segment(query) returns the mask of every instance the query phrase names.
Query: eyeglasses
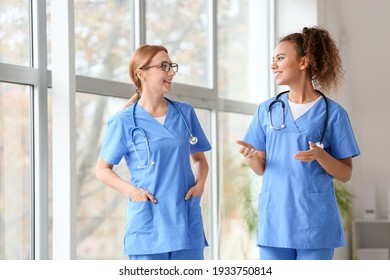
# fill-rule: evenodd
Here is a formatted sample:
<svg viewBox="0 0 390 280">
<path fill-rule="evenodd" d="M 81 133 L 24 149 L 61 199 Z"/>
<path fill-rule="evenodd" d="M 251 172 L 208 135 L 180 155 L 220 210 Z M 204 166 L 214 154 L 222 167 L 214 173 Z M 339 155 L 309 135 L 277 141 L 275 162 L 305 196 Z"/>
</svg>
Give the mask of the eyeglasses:
<svg viewBox="0 0 390 280">
<path fill-rule="evenodd" d="M 157 65 L 146 66 L 139 68 L 142 69 L 148 69 L 152 67 L 160 67 L 163 71 L 168 72 L 172 69 L 175 73 L 178 72 L 178 64 L 176 63 L 161 62 L 161 63 Z"/>
</svg>

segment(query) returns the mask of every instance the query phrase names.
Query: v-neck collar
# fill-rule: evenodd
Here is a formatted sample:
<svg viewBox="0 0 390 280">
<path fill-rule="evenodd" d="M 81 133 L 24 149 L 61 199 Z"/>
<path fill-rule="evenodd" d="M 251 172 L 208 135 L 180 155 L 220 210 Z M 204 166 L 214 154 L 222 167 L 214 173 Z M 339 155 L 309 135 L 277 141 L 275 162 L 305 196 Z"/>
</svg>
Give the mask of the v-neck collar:
<svg viewBox="0 0 390 280">
<path fill-rule="evenodd" d="M 147 110 L 137 103 L 136 106 L 139 107 L 143 114 L 149 118 L 153 124 L 157 124 L 165 128 L 165 125 L 168 119 L 169 119 L 170 111 L 172 111 L 172 105 L 167 99 L 167 111 L 165 115 L 165 120 L 163 125 L 150 114 Z"/>
<path fill-rule="evenodd" d="M 288 100 L 288 94 L 285 94 L 280 97 L 279 97 L 285 104 L 285 119 L 286 125 L 288 125 L 295 128 L 295 129 L 298 133 L 302 133 L 301 129 L 299 129 L 300 123 L 305 123 L 307 120 L 308 115 L 314 110 L 314 111 L 318 109 L 317 107 L 319 107 L 322 102 L 319 100 L 307 111 L 304 114 L 294 121 L 293 118 L 290 106 Z M 325 99 L 322 96 L 321 99 Z"/>
<path fill-rule="evenodd" d="M 141 106 L 137 104 L 135 113 L 139 112 L 144 120 L 145 121 L 149 123 L 148 126 L 152 130 L 159 131 L 165 135 L 171 137 L 175 137 L 175 133 L 171 132 L 168 128 L 170 127 L 170 122 L 172 122 L 173 115 L 172 117 L 171 115 L 173 110 L 172 106 L 173 106 L 168 100 L 168 106 L 166 114 L 166 118 L 164 123 L 163 125 L 157 120 L 148 112 Z M 139 121 L 137 121 L 137 126 L 140 126 Z M 137 116 L 134 117 L 137 119 Z"/>
<path fill-rule="evenodd" d="M 313 101 L 306 103 L 295 103 L 291 101 L 287 98 L 287 101 L 290 108 L 290 113 L 292 118 L 295 122 L 297 121 L 307 113 L 314 107 L 316 103 L 320 102 L 320 98 L 321 99 L 324 97 L 320 96 L 318 98 Z M 294 107 L 295 106 L 296 113 L 297 112 L 303 108 L 304 112 L 301 114 L 294 120 L 292 107 Z"/>
</svg>

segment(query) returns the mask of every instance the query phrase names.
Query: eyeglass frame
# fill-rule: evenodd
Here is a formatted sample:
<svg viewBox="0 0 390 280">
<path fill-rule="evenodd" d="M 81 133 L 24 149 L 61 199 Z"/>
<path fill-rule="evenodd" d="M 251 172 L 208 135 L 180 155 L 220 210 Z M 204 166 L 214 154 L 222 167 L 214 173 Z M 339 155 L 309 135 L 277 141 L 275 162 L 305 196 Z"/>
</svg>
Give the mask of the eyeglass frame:
<svg viewBox="0 0 390 280">
<path fill-rule="evenodd" d="M 164 61 L 157 65 L 145 66 L 139 68 L 145 70 L 153 67 L 157 67 L 161 68 L 164 72 L 168 72 L 172 69 L 174 73 L 177 73 L 179 65 L 176 63 L 170 63 L 166 61 Z M 168 70 L 164 70 L 164 66 L 162 65 L 168 65 L 169 67 L 169 69 Z M 176 67 L 176 71 L 175 70 Z"/>
</svg>

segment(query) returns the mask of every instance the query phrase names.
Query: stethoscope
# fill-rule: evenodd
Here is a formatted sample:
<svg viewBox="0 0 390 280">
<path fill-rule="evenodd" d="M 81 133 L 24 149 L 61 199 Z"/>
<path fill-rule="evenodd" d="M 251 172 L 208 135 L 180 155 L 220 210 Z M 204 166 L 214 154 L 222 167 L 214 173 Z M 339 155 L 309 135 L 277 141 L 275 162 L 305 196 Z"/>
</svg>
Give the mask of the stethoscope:
<svg viewBox="0 0 390 280">
<path fill-rule="evenodd" d="M 284 94 L 289 92 L 290 91 L 286 91 L 279 93 L 275 98 L 270 104 L 268 108 L 268 110 L 270 121 L 270 127 L 277 130 L 282 129 L 285 127 L 285 104 L 279 97 Z M 320 141 L 316 142 L 316 145 L 321 148 L 324 149 L 323 140 L 327 129 L 328 117 L 329 108 L 328 107 L 328 101 L 326 97 L 321 91 L 317 90 L 316 90 L 323 98 L 325 101 L 326 107 L 324 123 L 324 129 L 321 136 Z M 281 104 L 282 112 L 282 123 L 279 125 L 274 125 L 272 119 L 271 109 L 276 103 L 280 103 Z"/>
<path fill-rule="evenodd" d="M 139 100 L 137 100 L 134 104 L 132 113 L 132 117 L 134 125 L 130 133 L 132 141 L 132 145 L 137 158 L 140 164 L 137 168 L 139 169 L 146 168 L 150 166 L 155 164 L 155 162 L 150 160 L 150 151 L 148 139 L 145 130 L 142 128 L 137 126 L 135 116 L 135 109 Z M 140 158 L 134 143 L 134 131 L 139 130 L 144 138 L 147 151 L 147 161 L 145 165 Z M 190 136 L 189 141 L 191 145 L 194 145 L 198 143 L 198 138 L 192 134 L 187 122 L 182 112 L 172 101 L 165 97 L 164 97 L 178 112 L 185 125 L 188 132 Z"/>
</svg>

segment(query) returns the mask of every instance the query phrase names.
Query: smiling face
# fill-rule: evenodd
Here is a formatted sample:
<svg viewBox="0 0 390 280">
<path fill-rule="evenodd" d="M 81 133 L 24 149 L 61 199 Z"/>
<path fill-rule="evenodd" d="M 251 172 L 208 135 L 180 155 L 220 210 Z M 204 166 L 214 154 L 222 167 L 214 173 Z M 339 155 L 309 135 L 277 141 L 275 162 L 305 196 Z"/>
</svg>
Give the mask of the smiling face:
<svg viewBox="0 0 390 280">
<path fill-rule="evenodd" d="M 298 57 L 295 47 L 293 43 L 288 41 L 283 41 L 277 45 L 274 51 L 273 62 L 271 66 L 272 72 L 273 70 L 275 80 L 278 85 L 286 85 L 290 86 L 295 83 L 302 81 L 302 77 L 306 74 L 306 68 L 305 61 L 303 57 Z"/>
<path fill-rule="evenodd" d="M 160 66 L 161 62 L 166 62 L 171 63 L 169 56 L 165 51 L 159 51 L 153 58 L 147 66 L 153 66 L 145 69 L 140 69 L 139 76 L 141 80 L 143 92 L 154 92 L 162 94 L 169 92 L 171 90 L 171 86 L 172 80 L 175 75 L 175 73 L 172 68 L 167 72 L 163 71 L 163 70 Z"/>
</svg>

